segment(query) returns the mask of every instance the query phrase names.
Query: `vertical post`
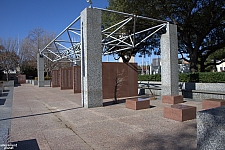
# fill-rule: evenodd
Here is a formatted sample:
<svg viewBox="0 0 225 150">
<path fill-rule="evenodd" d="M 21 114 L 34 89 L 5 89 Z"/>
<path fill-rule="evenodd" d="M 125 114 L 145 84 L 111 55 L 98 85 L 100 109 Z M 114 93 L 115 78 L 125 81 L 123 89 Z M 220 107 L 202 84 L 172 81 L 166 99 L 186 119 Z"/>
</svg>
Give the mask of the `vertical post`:
<svg viewBox="0 0 225 150">
<path fill-rule="evenodd" d="M 38 53 L 37 56 L 37 61 L 38 75 L 38 87 L 44 87 L 44 59 L 42 55 Z"/>
<path fill-rule="evenodd" d="M 162 86 L 161 95 L 177 95 L 179 94 L 178 89 L 178 49 L 177 30 L 177 26 L 168 23 L 167 26 L 167 32 L 161 36 L 161 60 L 162 66 L 161 75 Z"/>
<path fill-rule="evenodd" d="M 101 10 L 99 10 L 91 8 L 85 8 L 81 13 L 81 48 L 82 46 L 81 55 L 81 68 L 82 83 L 81 81 L 82 87 L 82 105 L 87 108 L 96 107 L 102 106 L 102 101 L 103 103 L 102 96 L 102 54 L 101 41 L 102 37 L 101 32 Z"/>
</svg>

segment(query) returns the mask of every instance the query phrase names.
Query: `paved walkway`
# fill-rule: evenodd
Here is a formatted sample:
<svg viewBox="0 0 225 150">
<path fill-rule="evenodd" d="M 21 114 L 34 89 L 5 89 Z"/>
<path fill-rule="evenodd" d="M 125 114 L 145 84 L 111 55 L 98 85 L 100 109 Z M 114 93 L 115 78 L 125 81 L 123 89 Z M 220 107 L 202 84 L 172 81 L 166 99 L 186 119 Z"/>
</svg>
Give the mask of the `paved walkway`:
<svg viewBox="0 0 225 150">
<path fill-rule="evenodd" d="M 77 150 L 81 149 L 86 150 L 93 149 L 97 150 L 112 149 L 120 150 L 124 149 L 131 150 L 161 150 L 165 149 L 176 150 L 192 150 L 196 149 L 196 120 L 182 122 L 174 121 L 169 119 L 163 118 L 163 107 L 169 104 L 162 104 L 160 100 L 152 100 L 151 102 L 152 108 L 136 111 L 125 108 L 125 103 L 95 108 L 81 108 L 81 94 L 73 94 L 72 90 L 61 90 L 58 88 L 44 87 L 40 88 L 29 84 L 25 84 L 14 89 L 12 112 L 11 122 L 10 141 L 18 146 L 14 149 L 25 150 Z M 201 110 L 201 102 L 187 101 L 185 104 L 197 106 L 197 110 Z"/>
</svg>

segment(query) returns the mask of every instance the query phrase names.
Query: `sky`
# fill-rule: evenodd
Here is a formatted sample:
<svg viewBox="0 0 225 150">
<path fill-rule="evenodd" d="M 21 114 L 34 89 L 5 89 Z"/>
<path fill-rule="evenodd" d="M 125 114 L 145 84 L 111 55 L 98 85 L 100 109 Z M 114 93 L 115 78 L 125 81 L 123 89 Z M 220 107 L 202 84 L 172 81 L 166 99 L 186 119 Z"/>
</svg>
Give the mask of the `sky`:
<svg viewBox="0 0 225 150">
<path fill-rule="evenodd" d="M 17 38 L 22 39 L 29 35 L 29 31 L 39 27 L 49 32 L 54 32 L 58 34 L 64 29 L 75 19 L 79 16 L 81 11 L 88 7 L 89 7 L 89 3 L 85 0 L 0 0 L 0 38 Z M 92 7 L 105 8 L 109 5 L 107 0 L 92 0 L 93 4 L 92 3 Z M 143 58 L 135 57 L 135 61 L 140 64 Z M 149 58 L 145 57 L 144 61 L 149 62 Z M 110 62 L 115 60 L 111 57 L 109 57 Z M 106 57 L 104 57 L 102 61 L 106 61 Z"/>
</svg>

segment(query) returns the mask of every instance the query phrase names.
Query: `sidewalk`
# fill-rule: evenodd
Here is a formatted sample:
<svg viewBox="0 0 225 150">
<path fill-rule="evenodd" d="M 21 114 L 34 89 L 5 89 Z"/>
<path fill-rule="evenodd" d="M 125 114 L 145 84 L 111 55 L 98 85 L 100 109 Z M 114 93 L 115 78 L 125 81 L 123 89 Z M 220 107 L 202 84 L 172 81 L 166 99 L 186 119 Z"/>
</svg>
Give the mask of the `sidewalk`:
<svg viewBox="0 0 225 150">
<path fill-rule="evenodd" d="M 8 136 L 11 124 L 11 120 L 10 119 L 6 120 L 1 120 L 5 118 L 10 118 L 11 116 L 12 109 L 13 93 L 14 87 L 10 86 L 9 87 L 5 87 L 1 95 L 0 96 L 0 150 L 3 150 L 4 148 L 4 146 L 2 145 L 7 144 L 7 142 Z"/>
<path fill-rule="evenodd" d="M 5 120 L 11 120 L 10 141 L 18 146 L 13 149 L 26 150 L 77 150 L 81 149 L 85 150 L 94 149 L 99 150 L 110 149 L 123 150 L 121 149 L 134 150 L 161 150 L 165 149 L 178 150 L 192 150 L 196 149 L 196 120 L 192 120 L 183 122 L 174 121 L 169 119 L 163 118 L 163 107 L 169 105 L 161 103 L 161 100 L 152 100 L 151 102 L 152 108 L 136 111 L 125 108 L 125 103 L 95 108 L 85 108 L 81 107 L 81 94 L 73 94 L 72 90 L 61 90 L 58 88 L 44 87 L 40 88 L 29 84 L 23 84 L 22 86 L 16 87 L 14 89 L 12 112 L 11 118 L 5 118 Z M 188 101 L 184 104 L 195 106 L 197 106 L 197 110 L 201 110 L 201 102 Z"/>
</svg>

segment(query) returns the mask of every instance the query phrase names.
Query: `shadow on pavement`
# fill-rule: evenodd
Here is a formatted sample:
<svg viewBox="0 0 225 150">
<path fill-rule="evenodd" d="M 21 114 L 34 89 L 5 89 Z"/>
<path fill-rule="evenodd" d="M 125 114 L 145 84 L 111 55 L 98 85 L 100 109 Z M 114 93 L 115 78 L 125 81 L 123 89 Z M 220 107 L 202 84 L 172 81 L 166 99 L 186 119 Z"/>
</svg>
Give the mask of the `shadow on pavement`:
<svg viewBox="0 0 225 150">
<path fill-rule="evenodd" d="M 30 114 L 32 115 L 19 116 L 15 117 L 7 118 L 0 119 L 0 121 L 9 120 L 20 118 L 30 117 L 33 116 L 37 116 L 49 114 L 57 113 L 66 111 L 73 110 L 81 108 L 84 108 L 82 107 L 78 107 L 74 108 L 66 109 L 62 110 L 54 111 L 44 113 Z"/>
<path fill-rule="evenodd" d="M 187 129 L 196 130 L 197 130 L 197 126 L 196 123 L 191 123 L 182 128 L 178 130 L 173 134 L 168 134 L 166 133 L 167 132 L 154 134 L 150 133 L 145 134 L 147 135 L 140 136 L 142 137 L 137 139 L 135 138 L 131 138 L 125 142 L 124 141 L 123 145 L 118 145 L 119 147 L 123 147 L 126 149 L 133 149 L 152 150 L 196 150 L 197 148 L 197 144 L 196 140 L 197 140 L 196 134 L 185 132 Z"/>
<path fill-rule="evenodd" d="M 127 102 L 126 101 L 126 99 L 120 99 L 122 100 L 117 100 L 117 103 L 114 102 L 116 101 L 113 101 L 103 102 L 103 106 L 109 106 L 118 104 L 123 103 Z"/>
<path fill-rule="evenodd" d="M 13 149 L 16 150 L 40 150 L 40 148 L 39 147 L 36 139 L 30 139 L 32 140 L 27 140 L 10 143 L 13 145 Z"/>
<path fill-rule="evenodd" d="M 6 100 L 5 97 L 4 99 L 0 99 L 0 105 L 4 105 Z"/>
</svg>

